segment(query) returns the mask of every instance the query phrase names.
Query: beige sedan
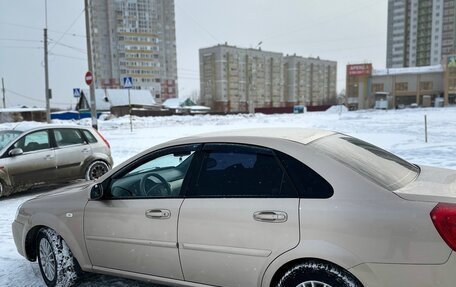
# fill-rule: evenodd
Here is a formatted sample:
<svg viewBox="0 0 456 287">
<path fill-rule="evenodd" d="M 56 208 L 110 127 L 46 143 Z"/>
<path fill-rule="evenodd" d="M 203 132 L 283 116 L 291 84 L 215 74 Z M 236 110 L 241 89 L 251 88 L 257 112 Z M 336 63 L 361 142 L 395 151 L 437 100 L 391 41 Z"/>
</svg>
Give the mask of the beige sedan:
<svg viewBox="0 0 456 287">
<path fill-rule="evenodd" d="M 84 271 L 114 275 L 172 286 L 275 287 L 405 287 L 428 286 L 455 287 L 456 273 L 456 171 L 413 165 L 377 147 L 352 137 L 323 130 L 285 128 L 246 130 L 210 134 L 175 140 L 152 148 L 123 163 L 93 183 L 84 183 L 27 201 L 18 210 L 13 226 L 14 239 L 19 253 L 31 261 L 38 260 L 43 278 L 48 286 L 72 286 Z"/>
</svg>

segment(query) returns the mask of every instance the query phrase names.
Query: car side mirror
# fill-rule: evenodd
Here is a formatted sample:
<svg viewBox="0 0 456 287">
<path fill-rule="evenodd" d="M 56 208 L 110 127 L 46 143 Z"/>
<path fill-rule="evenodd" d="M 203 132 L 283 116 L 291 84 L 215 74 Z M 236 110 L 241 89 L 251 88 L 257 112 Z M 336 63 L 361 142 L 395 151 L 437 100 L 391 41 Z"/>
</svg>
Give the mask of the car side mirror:
<svg viewBox="0 0 456 287">
<path fill-rule="evenodd" d="M 23 154 L 23 150 L 20 148 L 15 148 L 11 150 L 10 150 L 8 154 L 13 157 L 16 156 L 21 155 Z"/>
<path fill-rule="evenodd" d="M 103 188 L 101 184 L 95 184 L 92 188 L 90 192 L 90 199 L 94 200 L 98 200 L 98 199 L 102 198 L 103 194 Z"/>
</svg>

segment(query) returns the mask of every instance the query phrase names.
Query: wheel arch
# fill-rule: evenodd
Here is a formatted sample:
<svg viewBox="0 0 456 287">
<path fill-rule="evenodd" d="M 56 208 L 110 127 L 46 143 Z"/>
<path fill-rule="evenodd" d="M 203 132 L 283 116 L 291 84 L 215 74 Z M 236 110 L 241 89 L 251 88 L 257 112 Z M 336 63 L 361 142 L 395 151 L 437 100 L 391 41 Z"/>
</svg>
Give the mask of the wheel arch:
<svg viewBox="0 0 456 287">
<path fill-rule="evenodd" d="M 89 157 L 85 160 L 81 166 L 82 167 L 82 171 L 84 174 L 85 176 L 85 171 L 86 173 L 88 167 L 93 163 L 97 161 L 101 161 L 107 164 L 108 168 L 111 169 L 112 169 L 112 165 L 109 160 L 110 159 L 105 156 L 101 156 L 98 154 L 96 154 Z"/>
<path fill-rule="evenodd" d="M 305 258 L 298 258 L 286 263 L 277 270 L 272 278 L 272 279 L 268 286 L 271 287 L 275 287 L 285 273 L 295 266 L 302 264 L 311 262 L 319 264 L 328 264 L 332 265 L 349 273 L 350 274 L 359 281 L 362 286 L 363 286 L 359 279 L 347 269 L 332 262 L 318 258 L 314 258 L 309 257 Z"/>
<path fill-rule="evenodd" d="M 33 227 L 28 230 L 25 239 L 24 245 L 26 258 L 31 261 L 36 261 L 37 257 L 37 247 L 36 242 L 39 230 L 43 228 L 48 228 L 54 230 L 57 234 L 61 236 L 68 246 L 74 257 L 83 269 L 88 269 L 92 266 L 85 248 L 85 243 L 83 239 L 83 233 L 79 236 L 73 233 L 68 226 L 57 217 L 50 215 L 48 216 L 44 216 L 35 220 Z"/>
<path fill-rule="evenodd" d="M 359 280 L 356 276 L 349 271 L 349 269 L 362 263 L 363 263 L 358 257 L 346 250 L 340 247 L 327 242 L 315 241 L 304 241 L 299 244 L 299 246 L 285 253 L 278 257 L 269 265 L 264 273 L 260 287 L 273 287 L 274 281 L 282 275 L 292 266 L 301 263 L 312 261 L 317 261 L 334 265 L 348 272 Z"/>
</svg>

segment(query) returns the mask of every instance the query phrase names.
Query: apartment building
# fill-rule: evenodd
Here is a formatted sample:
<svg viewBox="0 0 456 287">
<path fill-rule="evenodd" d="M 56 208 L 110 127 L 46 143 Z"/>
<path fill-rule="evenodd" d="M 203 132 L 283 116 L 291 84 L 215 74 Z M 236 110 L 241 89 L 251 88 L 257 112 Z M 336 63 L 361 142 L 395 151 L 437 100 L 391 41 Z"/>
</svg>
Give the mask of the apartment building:
<svg viewBox="0 0 456 287">
<path fill-rule="evenodd" d="M 387 49 L 387 68 L 394 68 L 437 65 L 441 63 L 442 58 L 455 53 L 456 38 L 455 13 L 455 4 L 456 0 L 389 0 L 388 5 L 388 26 Z"/>
<path fill-rule="evenodd" d="M 210 106 L 214 112 L 254 112 L 255 108 L 268 108 L 291 107 L 295 105 L 323 105 L 336 96 L 336 85 L 337 63 L 332 61 L 326 61 L 315 58 L 304 58 L 296 55 L 284 57 L 282 53 L 263 51 L 259 49 L 247 49 L 223 44 L 199 50 L 200 64 L 200 70 L 201 100 L 203 105 Z"/>
<path fill-rule="evenodd" d="M 90 32 L 92 44 L 92 53 L 96 88 L 121 88 L 121 78 L 126 77 L 132 77 L 134 88 L 150 90 L 158 102 L 163 101 L 169 98 L 177 97 L 177 64 L 175 26 L 174 0 L 101 0 L 99 1 L 89 1 Z"/>
<path fill-rule="evenodd" d="M 297 105 L 312 106 L 326 105 L 331 103 L 335 103 L 336 98 L 337 62 L 334 61 L 322 60 L 318 58 L 306 58 L 294 55 L 288 56 L 284 56 L 284 91 L 285 101 L 287 106 Z"/>
<path fill-rule="evenodd" d="M 253 112 L 254 108 L 265 107 L 280 107 L 284 105 L 283 92 L 283 57 L 281 53 L 269 52 L 258 49 L 245 49 L 239 48 L 225 44 L 199 50 L 200 68 L 200 86 L 202 104 L 211 107 L 214 112 Z"/>
</svg>

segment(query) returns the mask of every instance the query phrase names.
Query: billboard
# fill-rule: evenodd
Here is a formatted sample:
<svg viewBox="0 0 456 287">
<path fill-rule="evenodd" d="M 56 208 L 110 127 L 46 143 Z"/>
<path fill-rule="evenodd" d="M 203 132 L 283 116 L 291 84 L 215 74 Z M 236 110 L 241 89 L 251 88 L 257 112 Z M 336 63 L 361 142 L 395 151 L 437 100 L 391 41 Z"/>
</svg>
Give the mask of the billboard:
<svg viewBox="0 0 456 287">
<path fill-rule="evenodd" d="M 347 65 L 347 75 L 350 76 L 370 76 L 372 71 L 372 64 L 356 64 L 354 65 Z"/>
</svg>

